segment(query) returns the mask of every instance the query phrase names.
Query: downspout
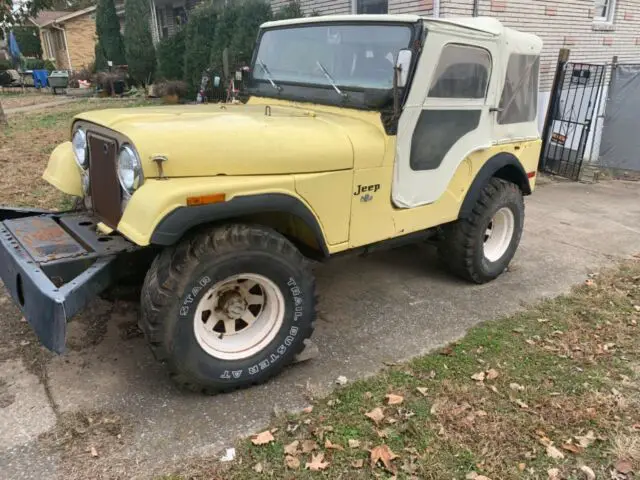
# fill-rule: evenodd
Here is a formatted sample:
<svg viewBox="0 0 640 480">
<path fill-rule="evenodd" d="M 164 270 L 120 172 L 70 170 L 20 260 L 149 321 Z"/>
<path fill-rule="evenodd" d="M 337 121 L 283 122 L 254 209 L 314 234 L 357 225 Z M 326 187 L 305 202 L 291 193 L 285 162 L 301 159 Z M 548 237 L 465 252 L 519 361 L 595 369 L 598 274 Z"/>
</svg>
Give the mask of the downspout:
<svg viewBox="0 0 640 480">
<path fill-rule="evenodd" d="M 69 52 L 69 48 L 66 34 L 66 30 L 62 27 L 57 26 L 55 23 L 52 23 L 51 26 L 61 31 L 62 31 L 65 45 L 65 50 L 68 62 L 68 66 L 71 71 L 73 70 Z"/>
<path fill-rule="evenodd" d="M 432 12 L 432 16 L 435 18 L 439 18 L 440 16 L 440 0 L 433 0 Z"/>
<path fill-rule="evenodd" d="M 479 0 L 473 0 L 473 11 L 472 15 L 473 17 L 477 17 L 478 16 L 479 4 Z"/>
<path fill-rule="evenodd" d="M 152 24 L 152 33 L 153 41 L 154 45 L 158 43 L 160 39 L 157 20 L 156 9 L 154 0 L 149 0 L 150 10 L 150 20 Z"/>
</svg>

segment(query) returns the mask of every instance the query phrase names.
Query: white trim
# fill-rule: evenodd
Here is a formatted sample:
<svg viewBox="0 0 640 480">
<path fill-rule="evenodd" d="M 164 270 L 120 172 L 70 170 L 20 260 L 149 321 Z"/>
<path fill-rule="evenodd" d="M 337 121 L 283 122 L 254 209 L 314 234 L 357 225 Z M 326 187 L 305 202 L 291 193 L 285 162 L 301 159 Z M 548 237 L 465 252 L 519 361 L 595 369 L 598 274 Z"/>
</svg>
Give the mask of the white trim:
<svg viewBox="0 0 640 480">
<path fill-rule="evenodd" d="M 614 20 L 617 3 L 617 0 L 594 0 L 594 15 L 593 19 L 594 23 L 599 24 L 612 25 Z M 606 11 L 604 16 L 597 15 L 597 13 L 603 5 L 597 5 L 604 3 L 606 6 Z"/>
<path fill-rule="evenodd" d="M 432 7 L 432 16 L 435 18 L 440 18 L 440 0 L 433 0 Z"/>
</svg>

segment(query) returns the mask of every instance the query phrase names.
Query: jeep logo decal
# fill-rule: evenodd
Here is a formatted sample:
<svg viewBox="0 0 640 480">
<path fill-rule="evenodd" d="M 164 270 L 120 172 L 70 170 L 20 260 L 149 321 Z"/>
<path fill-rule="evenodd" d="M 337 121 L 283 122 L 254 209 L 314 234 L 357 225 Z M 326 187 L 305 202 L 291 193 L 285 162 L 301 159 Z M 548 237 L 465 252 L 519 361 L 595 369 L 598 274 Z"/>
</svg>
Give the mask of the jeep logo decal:
<svg viewBox="0 0 640 480">
<path fill-rule="evenodd" d="M 368 192 L 374 193 L 378 191 L 380 188 L 380 184 L 374 184 L 372 185 L 358 185 L 356 190 L 353 195 L 356 196 L 363 193 Z"/>
</svg>

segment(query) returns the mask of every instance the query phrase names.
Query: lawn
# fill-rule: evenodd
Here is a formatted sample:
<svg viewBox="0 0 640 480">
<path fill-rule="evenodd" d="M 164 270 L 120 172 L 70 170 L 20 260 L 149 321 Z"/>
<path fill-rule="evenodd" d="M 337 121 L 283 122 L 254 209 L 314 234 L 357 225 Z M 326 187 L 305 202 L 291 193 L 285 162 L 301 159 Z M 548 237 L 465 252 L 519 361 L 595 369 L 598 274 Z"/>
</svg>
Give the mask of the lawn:
<svg viewBox="0 0 640 480">
<path fill-rule="evenodd" d="M 622 264 L 619 269 L 595 275 L 569 295 L 540 303 L 517 315 L 478 326 L 457 343 L 406 364 L 396 365 L 372 378 L 345 385 L 326 399 L 310 399 L 309 407 L 299 414 L 276 418 L 266 431 L 237 443 L 235 460 L 226 463 L 207 458 L 186 465 L 163 479 L 331 478 L 466 479 L 630 479 L 640 472 L 640 274 L 640 259 Z"/>
<path fill-rule="evenodd" d="M 85 100 L 40 111 L 9 116 L 9 127 L 0 129 L 0 168 L 2 172 L 0 179 L 0 205 L 24 206 L 63 210 L 73 206 L 73 198 L 58 191 L 41 178 L 51 152 L 59 143 L 69 140 L 71 122 L 74 115 L 87 110 L 144 105 L 140 100 L 116 102 L 109 100 Z M 3 105 L 7 108 L 4 96 L 2 96 Z"/>
</svg>

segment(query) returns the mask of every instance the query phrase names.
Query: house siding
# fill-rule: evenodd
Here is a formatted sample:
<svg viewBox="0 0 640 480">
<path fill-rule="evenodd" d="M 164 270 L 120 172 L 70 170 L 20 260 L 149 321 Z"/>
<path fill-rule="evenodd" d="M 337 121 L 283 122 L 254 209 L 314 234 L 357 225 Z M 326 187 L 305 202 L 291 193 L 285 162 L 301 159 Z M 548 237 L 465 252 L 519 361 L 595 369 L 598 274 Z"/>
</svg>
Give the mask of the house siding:
<svg viewBox="0 0 640 480">
<path fill-rule="evenodd" d="M 310 15 L 317 14 L 321 15 L 340 14 L 347 14 L 351 13 L 351 0 L 301 0 L 300 5 L 302 10 L 305 15 Z M 279 9 L 289 4 L 289 0 L 272 0 L 271 5 L 274 12 L 277 13 Z"/>
<path fill-rule="evenodd" d="M 95 49 L 95 21 L 92 15 L 88 14 L 69 20 L 64 24 L 71 63 L 72 70 L 78 70 L 89 65 L 94 61 Z"/>
</svg>

